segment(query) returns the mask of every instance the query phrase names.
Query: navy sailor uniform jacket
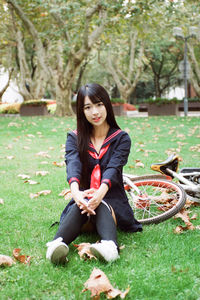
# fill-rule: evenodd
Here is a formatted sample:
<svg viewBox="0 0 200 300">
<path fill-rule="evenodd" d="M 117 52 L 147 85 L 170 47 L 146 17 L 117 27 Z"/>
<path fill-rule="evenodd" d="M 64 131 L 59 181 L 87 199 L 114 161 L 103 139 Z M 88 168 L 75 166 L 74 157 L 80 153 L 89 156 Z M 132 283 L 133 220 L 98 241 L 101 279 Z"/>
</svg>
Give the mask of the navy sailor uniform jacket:
<svg viewBox="0 0 200 300">
<path fill-rule="evenodd" d="M 89 146 L 88 154 L 89 152 L 88 167 L 88 184 L 87 188 L 90 188 L 90 182 L 91 174 L 95 166 L 99 163 L 101 171 L 101 182 L 108 184 L 109 189 L 103 200 L 110 205 L 111 205 L 115 213 L 118 227 L 122 230 L 131 232 L 142 231 L 142 226 L 134 217 L 132 209 L 129 204 L 123 185 L 122 173 L 123 167 L 127 162 L 129 153 L 130 153 L 131 141 L 129 136 L 126 132 L 119 129 L 110 128 L 99 153 L 98 154 L 90 141 Z M 67 180 L 70 184 L 76 180 L 81 185 L 81 178 L 82 164 L 80 160 L 77 145 L 77 135 L 76 130 L 68 133 L 66 144 L 66 149 L 65 160 L 67 168 Z M 74 202 L 73 198 L 63 212 L 61 216 L 61 220 L 68 211 Z"/>
</svg>

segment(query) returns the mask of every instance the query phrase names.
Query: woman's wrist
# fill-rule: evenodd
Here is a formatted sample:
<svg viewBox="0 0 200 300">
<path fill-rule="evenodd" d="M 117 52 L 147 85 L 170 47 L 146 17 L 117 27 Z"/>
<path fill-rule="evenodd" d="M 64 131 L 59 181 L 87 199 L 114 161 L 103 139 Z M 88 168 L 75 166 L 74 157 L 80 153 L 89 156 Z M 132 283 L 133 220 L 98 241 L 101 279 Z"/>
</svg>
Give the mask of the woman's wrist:
<svg viewBox="0 0 200 300">
<path fill-rule="evenodd" d="M 102 200 L 106 194 L 109 188 L 108 188 L 107 184 L 103 183 L 102 183 L 97 191 L 97 194 L 101 199 Z"/>
<path fill-rule="evenodd" d="M 70 186 L 70 189 L 72 194 L 75 193 L 79 191 L 79 184 L 76 182 L 72 182 Z"/>
</svg>

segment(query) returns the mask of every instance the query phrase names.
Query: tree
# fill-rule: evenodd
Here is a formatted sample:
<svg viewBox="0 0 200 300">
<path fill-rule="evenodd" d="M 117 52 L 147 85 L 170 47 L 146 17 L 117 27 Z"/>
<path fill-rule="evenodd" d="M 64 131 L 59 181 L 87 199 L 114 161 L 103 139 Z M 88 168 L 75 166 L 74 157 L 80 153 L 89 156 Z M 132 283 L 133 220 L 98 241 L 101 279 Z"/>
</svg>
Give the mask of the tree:
<svg viewBox="0 0 200 300">
<path fill-rule="evenodd" d="M 190 43 L 189 42 L 188 46 L 191 62 L 191 68 L 190 72 L 191 78 L 191 82 L 198 96 L 199 98 L 200 96 L 200 60 L 199 62 L 200 49 L 198 45 L 196 45 L 196 47 Z"/>
<path fill-rule="evenodd" d="M 200 21 L 199 17 L 200 13 L 200 6 L 198 0 L 188 0 L 171 4 L 174 8 L 175 12 L 173 15 L 173 23 L 176 27 L 180 27 L 185 37 L 190 35 L 189 30 L 191 26 L 197 27 L 197 39 L 189 39 L 187 44 L 189 52 L 188 57 L 190 61 L 191 66 L 190 79 L 193 86 L 199 97 L 200 95 L 200 69 L 199 65 L 200 63 L 199 59 L 200 51 L 199 44 L 200 36 Z M 176 43 L 182 47 L 182 55 L 184 55 L 184 46 L 183 39 Z"/>
<path fill-rule="evenodd" d="M 72 114 L 71 103 L 71 90 L 77 72 L 83 60 L 87 57 L 96 41 L 97 41 L 104 29 L 107 18 L 107 7 L 102 4 L 102 1 L 95 1 L 95 5 L 91 5 L 92 2 L 88 3 L 81 3 L 78 1 L 68 1 L 67 6 L 68 10 L 62 7 L 67 4 L 63 1 L 59 7 L 55 0 L 53 3 L 49 0 L 48 7 L 46 3 L 47 14 L 50 14 L 55 23 L 54 24 L 58 31 L 56 36 L 54 36 L 53 44 L 56 48 L 56 55 L 54 50 L 54 53 L 52 57 L 56 58 L 56 63 L 53 63 L 53 68 L 48 60 L 48 55 L 45 50 L 40 34 L 35 25 L 20 6 L 13 0 L 6 1 L 11 5 L 21 20 L 31 36 L 34 42 L 39 65 L 48 76 L 55 86 L 57 106 L 56 113 L 58 116 L 62 116 Z M 79 22 L 80 28 L 74 27 L 77 30 L 78 38 L 75 34 L 74 29 L 71 25 Z M 74 7 L 79 6 L 81 14 L 78 16 Z"/>
<path fill-rule="evenodd" d="M 123 58 L 120 54 L 122 53 L 122 46 L 119 53 L 112 53 L 108 50 L 107 56 L 104 63 L 101 62 L 109 73 L 111 74 L 117 86 L 120 93 L 120 97 L 127 103 L 131 94 L 134 90 L 139 79 L 143 68 L 144 48 L 144 41 L 140 41 L 139 50 L 136 44 L 138 40 L 138 32 L 136 31 L 131 33 L 128 41 L 129 45 L 129 49 L 127 49 L 126 54 L 124 53 L 124 58 L 128 61 L 128 68 L 126 67 L 122 69 L 123 64 L 122 62 Z M 117 56 L 121 58 L 117 60 L 113 58 Z M 135 57 L 137 52 L 137 58 Z"/>
<path fill-rule="evenodd" d="M 25 40 L 24 35 L 20 28 L 20 27 L 16 20 L 15 16 L 13 12 L 13 8 L 11 6 L 10 11 L 12 17 L 13 31 L 13 38 L 16 42 L 16 66 L 19 71 L 19 75 L 17 78 L 18 85 L 20 94 L 23 96 L 24 100 L 35 99 L 41 99 L 44 95 L 48 79 L 48 76 L 46 76 L 42 67 L 38 62 L 38 58 L 35 52 L 35 46 L 26 36 Z M 29 41 L 27 44 L 27 40 Z"/>
<path fill-rule="evenodd" d="M 149 65 L 152 71 L 154 80 L 155 96 L 157 97 L 161 97 L 166 89 L 176 84 L 178 79 L 177 76 L 177 68 L 178 64 L 183 57 L 181 52 L 179 48 L 175 47 L 174 42 L 170 41 L 165 34 L 166 38 L 162 40 L 156 39 L 149 45 L 145 52 L 146 55 L 149 62 Z"/>
<path fill-rule="evenodd" d="M 144 1 L 139 1 L 124 1 L 124 7 L 121 13 L 120 23 L 118 22 L 109 34 L 109 41 L 106 45 L 107 48 L 104 61 L 104 66 L 108 72 L 112 75 L 122 98 L 127 101 L 132 93 L 133 93 L 140 78 L 146 66 L 149 62 L 144 55 L 144 49 L 148 48 L 148 43 L 151 42 L 154 36 L 153 34 L 163 22 L 163 16 L 159 11 L 167 12 L 169 4 L 164 0 Z M 103 63 L 103 59 L 101 59 L 101 64 Z"/>
<path fill-rule="evenodd" d="M 0 26 L 0 71 L 7 71 L 8 73 L 8 78 L 7 82 L 5 86 L 0 88 L 0 103 L 4 93 L 7 89 L 14 71 L 12 62 L 13 60 L 13 53 L 12 48 L 13 50 L 14 45 L 13 41 L 9 38 L 9 34 L 8 34 L 10 29 L 9 25 L 9 21 L 7 12 L 3 2 L 0 2 L 0 21 L 1 19 Z"/>
</svg>

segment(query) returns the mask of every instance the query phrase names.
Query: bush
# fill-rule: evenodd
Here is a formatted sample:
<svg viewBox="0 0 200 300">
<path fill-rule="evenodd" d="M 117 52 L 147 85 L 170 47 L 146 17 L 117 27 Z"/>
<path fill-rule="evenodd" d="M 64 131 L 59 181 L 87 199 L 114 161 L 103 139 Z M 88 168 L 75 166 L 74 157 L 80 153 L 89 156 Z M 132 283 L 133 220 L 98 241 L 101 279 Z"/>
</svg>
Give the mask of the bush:
<svg viewBox="0 0 200 300">
<path fill-rule="evenodd" d="M 176 98 L 169 99 L 167 98 L 148 98 L 150 99 L 145 99 L 144 102 L 146 103 L 150 103 L 155 104 L 159 106 L 164 104 L 181 103 L 179 102 L 181 101 Z"/>
<path fill-rule="evenodd" d="M 49 102 L 48 100 L 38 100 L 32 99 L 34 100 L 29 100 L 25 101 L 20 105 L 23 106 L 42 106 L 42 105 L 46 106 Z"/>
<path fill-rule="evenodd" d="M 191 102 L 200 102 L 200 98 L 198 97 L 194 97 L 192 98 L 188 98 L 188 101 Z M 184 102 L 184 99 L 183 100 Z"/>
<path fill-rule="evenodd" d="M 0 107 L 0 113 L 3 114 L 19 114 L 19 112 L 21 104 L 19 103 L 7 104 L 8 103 L 4 104 L 1 104 Z"/>
<path fill-rule="evenodd" d="M 125 101 L 123 99 L 119 98 L 111 98 L 111 103 L 114 104 L 121 103 L 125 103 Z"/>
</svg>

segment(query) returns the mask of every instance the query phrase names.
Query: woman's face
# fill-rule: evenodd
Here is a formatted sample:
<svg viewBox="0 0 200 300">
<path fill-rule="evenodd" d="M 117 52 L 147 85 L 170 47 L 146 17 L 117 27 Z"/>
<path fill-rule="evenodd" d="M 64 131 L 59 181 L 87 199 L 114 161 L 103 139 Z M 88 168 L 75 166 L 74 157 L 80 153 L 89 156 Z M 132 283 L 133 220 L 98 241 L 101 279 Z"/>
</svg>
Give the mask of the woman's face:
<svg viewBox="0 0 200 300">
<path fill-rule="evenodd" d="M 92 102 L 87 95 L 84 100 L 84 106 L 83 110 L 86 118 L 88 122 L 94 126 L 99 126 L 103 125 L 106 121 L 107 116 L 107 112 L 103 102 L 93 103 Z"/>
</svg>

